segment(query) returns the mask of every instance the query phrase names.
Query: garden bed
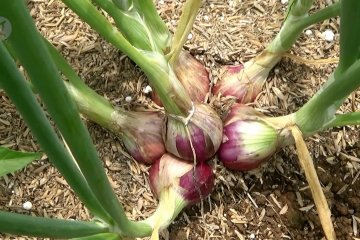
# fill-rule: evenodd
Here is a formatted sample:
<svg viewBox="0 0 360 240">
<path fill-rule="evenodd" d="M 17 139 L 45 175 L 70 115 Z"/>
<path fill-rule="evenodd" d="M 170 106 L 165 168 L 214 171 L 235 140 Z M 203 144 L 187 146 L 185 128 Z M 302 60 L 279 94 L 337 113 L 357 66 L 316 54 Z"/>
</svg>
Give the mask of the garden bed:
<svg viewBox="0 0 360 240">
<path fill-rule="evenodd" d="M 251 172 L 238 172 L 226 170 L 216 159 L 212 160 L 216 177 L 216 188 L 210 197 L 203 201 L 203 212 L 200 204 L 186 210 L 176 220 L 161 236 L 166 239 L 323 239 L 323 233 L 305 177 L 301 170 L 293 146 L 278 153 L 260 168 Z M 112 101 L 115 105 L 129 109 L 139 106 L 153 107 L 148 94 L 142 93 L 147 84 L 146 78 L 130 60 L 103 40 L 59 1 L 32 0 L 28 4 L 37 26 L 43 35 L 53 43 L 69 61 L 91 88 Z M 207 0 L 203 5 L 185 47 L 208 67 L 213 82 L 221 75 L 220 66 L 247 61 L 260 52 L 279 30 L 287 6 L 278 0 L 227 1 Z M 338 18 L 310 27 L 311 33 L 303 34 L 290 53 L 275 67 L 257 100 L 252 106 L 269 115 L 278 116 L 292 113 L 304 104 L 319 88 L 336 66 L 339 49 L 339 39 Z M 325 131 L 308 139 L 307 143 L 315 163 L 318 174 L 330 206 L 338 239 L 349 239 L 360 238 L 360 159 L 359 131 L 357 127 L 345 127 Z M 45 157 L 20 172 L 0 180 L 0 209 L 39 216 L 79 219 L 89 219 L 89 213 L 75 196 L 59 173 Z M 94 142 L 104 162 L 109 178 L 127 213 L 133 219 L 144 219 L 154 211 L 157 203 L 149 188 L 146 167 L 137 163 L 128 156 L 117 137 L 93 123 L 86 122 Z M 17 150 L 32 151 L 39 150 L 36 142 L 4 92 L 0 90 L 0 144 Z M 180 1 L 165 0 L 157 2 L 158 8 L 171 30 L 175 29 L 181 7 Z M 360 92 L 356 92 L 346 101 L 340 110 L 345 112 L 360 108 Z M 221 114 L 227 110 L 229 99 L 213 97 L 209 100 Z M 329 28 L 335 33 L 335 40 L 331 42 L 324 41 L 322 33 Z M 28 200 L 33 204 L 32 210 L 24 210 L 21 205 Z M 328 1 L 320 0 L 316 2 L 316 8 L 326 6 Z M 2 239 L 22 239 L 14 236 L 0 235 Z"/>
</svg>

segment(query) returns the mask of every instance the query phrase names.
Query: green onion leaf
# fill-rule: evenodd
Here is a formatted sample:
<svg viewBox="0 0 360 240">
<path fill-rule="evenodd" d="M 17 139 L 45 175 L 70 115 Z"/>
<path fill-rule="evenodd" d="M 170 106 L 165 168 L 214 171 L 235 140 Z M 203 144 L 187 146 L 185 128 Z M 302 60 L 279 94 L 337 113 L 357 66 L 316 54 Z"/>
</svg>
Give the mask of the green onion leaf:
<svg viewBox="0 0 360 240">
<path fill-rule="evenodd" d="M 1 177 L 9 173 L 10 173 L 14 172 L 23 168 L 30 163 L 35 160 L 41 158 L 42 154 L 43 153 L 29 152 L 24 152 L 14 151 L 0 146 L 0 177 Z"/>
<path fill-rule="evenodd" d="M 31 216 L 15 213 L 0 211 L 0 232 L 3 233 L 41 237 L 50 238 L 63 239 L 86 236 L 102 233 L 109 231 L 108 227 L 99 222 L 91 222 L 68 220 L 39 217 Z"/>
</svg>

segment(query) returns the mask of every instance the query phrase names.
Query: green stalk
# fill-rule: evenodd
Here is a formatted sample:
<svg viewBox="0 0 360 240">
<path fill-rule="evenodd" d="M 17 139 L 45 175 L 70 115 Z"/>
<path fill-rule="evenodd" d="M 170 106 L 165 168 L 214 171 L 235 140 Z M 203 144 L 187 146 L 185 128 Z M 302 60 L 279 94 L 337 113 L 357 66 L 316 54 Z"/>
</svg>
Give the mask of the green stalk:
<svg viewBox="0 0 360 240">
<path fill-rule="evenodd" d="M 334 120 L 329 123 L 326 127 L 326 128 L 339 127 L 353 125 L 360 125 L 360 112 L 351 112 L 353 113 L 349 113 L 338 115 L 336 115 Z"/>
<path fill-rule="evenodd" d="M 192 109 L 192 104 L 190 98 L 181 84 L 176 77 L 172 69 L 163 55 L 159 53 L 146 51 L 140 51 L 132 46 L 124 37 L 121 33 L 114 28 L 105 17 L 101 15 L 89 0 L 76 1 L 70 0 L 62 0 L 68 7 L 72 9 L 75 13 L 92 27 L 96 31 L 108 41 L 131 58 L 138 66 L 140 66 L 148 77 L 153 87 L 161 99 L 167 112 L 169 113 L 186 117 L 189 113 L 187 112 Z"/>
<path fill-rule="evenodd" d="M 294 18 L 301 17 L 307 14 L 307 13 L 311 7 L 314 1 L 315 0 L 291 0 L 288 6 L 286 20 L 289 18 L 296 17 Z"/>
<path fill-rule="evenodd" d="M 334 120 L 336 111 L 348 96 L 360 86 L 360 60 L 358 60 L 337 78 L 334 77 L 334 74 L 330 76 L 325 87 L 323 87 L 302 107 L 295 113 L 295 121 L 305 136 L 309 136 L 315 132 L 322 130 L 327 125 Z"/>
<path fill-rule="evenodd" d="M 117 133 L 121 130 L 118 123 L 117 123 L 122 116 L 120 111 L 113 108 L 109 102 L 108 102 L 102 97 L 97 94 L 90 88 L 86 86 L 63 56 L 58 52 L 54 46 L 49 43 L 46 39 L 44 39 L 48 46 L 49 50 L 56 65 L 69 81 L 65 84 L 69 90 L 71 95 L 77 104 L 80 112 L 84 113 L 90 119 L 111 130 Z M 169 204 L 167 199 L 162 199 L 159 201 L 159 205 L 154 214 L 141 222 L 149 225 L 154 229 L 157 222 L 162 229 L 167 227 L 178 215 L 186 205 L 184 201 L 182 201 L 180 197 L 176 195 L 176 197 L 171 199 L 175 204 L 174 212 L 168 212 L 168 208 Z M 170 213 L 170 218 L 164 218 L 164 216 L 169 216 Z M 114 114 L 118 118 L 114 119 Z M 126 122 L 126 117 L 122 119 Z M 172 193 L 177 194 L 174 190 Z M 94 238 L 89 237 L 89 240 Z"/>
<path fill-rule="evenodd" d="M 335 75 L 340 75 L 357 60 L 360 58 L 360 40 L 359 36 L 360 32 L 360 1 L 354 0 L 341 0 L 341 14 L 340 35 L 341 37 L 340 42 L 340 58 L 338 67 L 335 72 Z M 342 42 L 341 40 L 346 40 Z"/>
<path fill-rule="evenodd" d="M 126 117 L 122 113 L 120 109 L 116 110 L 112 105 L 90 88 L 79 88 L 75 87 L 72 83 L 66 82 L 66 86 L 71 96 L 76 103 L 79 111 L 83 114 L 90 120 L 94 122 L 105 128 L 110 130 L 114 133 L 120 135 L 122 134 L 122 127 L 123 125 L 119 122 L 126 122 Z"/>
<path fill-rule="evenodd" d="M 121 10 L 125 12 L 131 12 L 132 14 L 137 13 L 138 16 L 141 16 L 141 18 L 152 37 L 152 41 L 156 42 L 158 48 L 162 50 L 163 53 L 165 53 L 169 50 L 171 38 L 171 35 L 166 25 L 157 12 L 156 7 L 153 1 L 154 0 L 112 0 L 115 5 Z M 125 33 L 121 30 L 123 34 Z M 137 39 L 140 41 L 142 39 Z"/>
<path fill-rule="evenodd" d="M 71 99 L 46 47 L 33 22 L 26 8 L 25 3 L 21 0 L 10 0 L 0 2 L 1 14 L 10 20 L 13 27 L 13 31 L 8 40 L 11 44 L 16 52 L 22 64 L 28 73 L 32 82 L 39 93 L 48 111 L 52 117 L 67 143 L 83 174 L 95 196 L 104 209 L 111 217 L 117 225 L 116 231 L 129 236 L 147 236 L 152 229 L 147 225 L 133 222 L 128 219 L 112 188 L 104 171 L 102 162 L 98 156 L 89 134 L 81 120 L 74 103 Z"/>
<path fill-rule="evenodd" d="M 118 134 L 121 130 L 118 121 L 120 120 L 126 121 L 126 118 L 121 115 L 121 110 L 115 110 L 109 102 L 99 95 L 97 94 L 82 81 L 63 56 L 58 52 L 54 46 L 49 43 L 45 38 L 44 40 L 47 44 L 52 57 L 59 70 L 62 72 L 69 81 L 66 85 L 72 97 L 75 101 L 79 109 L 79 111 L 86 115 L 89 119 Z M 160 204 L 154 214 L 141 222 L 150 225 L 154 230 L 155 223 L 160 221 L 162 229 L 168 226 L 184 207 L 182 202 L 176 202 L 176 211 L 170 216 L 172 216 L 171 220 L 167 219 L 162 219 L 168 205 L 161 201 L 159 201 Z M 174 198 L 178 200 L 182 198 Z"/>
<path fill-rule="evenodd" d="M 180 53 L 184 45 L 191 30 L 199 9 L 200 9 L 202 3 L 201 0 L 187 0 L 184 5 L 183 8 L 181 16 L 176 30 L 173 39 L 171 47 L 170 52 L 168 55 L 169 63 L 173 66 L 177 61 Z"/>
<path fill-rule="evenodd" d="M 354 41 L 352 37 L 360 35 L 360 25 L 355 24 L 359 21 L 359 15 L 356 15 L 356 13 L 360 14 L 360 2 L 356 0 L 345 0 L 341 2 L 341 21 L 340 28 L 342 31 L 340 41 L 340 62 L 338 67 L 325 84 L 305 105 L 296 112 L 295 117 L 295 121 L 306 137 L 307 136 L 322 129 L 329 123 L 334 120 L 336 111 L 350 94 L 360 86 L 360 59 L 355 60 L 360 49 L 360 40 Z M 345 16 L 349 14 L 352 15 L 353 19 Z M 352 63 L 347 60 L 348 56 L 351 59 Z M 348 47 L 351 46 L 352 50 Z M 355 31 L 356 35 L 353 35 Z"/>
<path fill-rule="evenodd" d="M 70 95 L 75 102 L 77 107 L 80 112 L 86 116 L 91 120 L 108 129 L 115 130 L 115 124 L 111 116 L 116 111 L 110 102 L 90 88 L 82 81 L 74 70 L 64 57 L 59 53 L 55 47 L 44 38 L 44 42 L 46 43 L 47 47 L 52 58 L 57 67 L 64 75 L 70 82 L 65 82 L 66 87 L 70 93 Z"/>
<path fill-rule="evenodd" d="M 0 78 L 1 84 L 7 94 L 11 99 L 24 119 L 42 148 L 46 153 L 51 161 L 64 177 L 75 192 L 76 192 L 80 199 L 85 205 L 95 216 L 108 222 L 109 218 L 107 214 L 96 199 L 79 169 L 57 136 L 46 117 L 40 106 L 33 95 L 29 86 L 18 70 L 17 67 L 1 42 L 0 43 Z"/>
<path fill-rule="evenodd" d="M 309 16 L 307 13 L 311 6 L 307 5 L 301 7 L 301 11 L 298 12 L 297 5 L 290 7 L 289 14 L 284 23 L 280 31 L 275 38 L 271 43 L 266 49 L 268 51 L 274 53 L 283 53 L 289 50 L 298 38 L 304 29 L 305 29 L 312 25 L 330 18 L 338 16 L 340 12 L 340 1 L 333 4 L 324 8 Z"/>
<path fill-rule="evenodd" d="M 151 32 L 154 39 L 157 43 L 158 47 L 162 48 L 162 52 L 166 54 L 168 50 L 169 52 L 172 37 L 170 32 L 164 21 L 161 18 L 158 13 L 155 5 L 153 0 L 133 0 L 133 2 L 139 12 L 144 16 L 145 20 L 145 21 Z"/>
<path fill-rule="evenodd" d="M 70 238 L 86 236 L 102 233 L 109 231 L 107 227 L 98 222 L 88 222 L 80 221 L 64 220 L 38 217 L 0 211 L 0 232 L 5 233 L 20 235 L 32 236 L 48 238 Z"/>
<path fill-rule="evenodd" d="M 119 121 L 127 121 L 118 110 L 116 110 L 110 102 L 90 88 L 83 82 L 67 61 L 57 50 L 53 45 L 44 38 L 43 39 L 47 46 L 53 60 L 57 67 L 60 71 L 70 82 L 65 81 L 65 85 L 70 94 L 71 98 L 74 100 L 79 111 L 83 114 L 89 119 L 97 123 L 103 127 L 109 129 L 115 133 L 119 133 L 120 129 L 119 125 Z M 8 51 L 13 53 L 13 58 L 17 58 L 13 50 L 10 46 L 7 46 Z M 28 82 L 30 87 L 35 94 L 37 92 L 32 83 Z"/>
<path fill-rule="evenodd" d="M 116 25 L 121 32 L 132 45 L 136 48 L 149 51 L 153 51 L 158 49 L 155 43 L 152 38 L 151 33 L 144 22 L 145 19 L 141 18 L 138 12 L 133 8 L 129 11 L 123 11 L 118 8 L 111 0 L 93 0 L 96 4 L 108 13 L 114 20 Z"/>
</svg>

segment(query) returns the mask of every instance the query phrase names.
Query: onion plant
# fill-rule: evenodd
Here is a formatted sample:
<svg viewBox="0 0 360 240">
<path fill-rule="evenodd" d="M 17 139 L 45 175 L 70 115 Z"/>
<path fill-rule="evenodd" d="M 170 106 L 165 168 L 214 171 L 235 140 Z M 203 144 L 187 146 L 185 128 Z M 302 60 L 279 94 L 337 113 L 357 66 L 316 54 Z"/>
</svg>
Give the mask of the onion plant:
<svg viewBox="0 0 360 240">
<path fill-rule="evenodd" d="M 358 89 L 360 82 L 358 78 L 359 70 L 358 62 L 360 41 L 354 37 L 357 33 L 357 29 L 348 27 L 355 22 L 349 18 L 358 20 L 359 13 L 355 5 L 348 14 L 343 14 L 344 9 L 351 8 L 348 4 L 349 0 L 341 3 L 341 20 L 340 31 L 341 35 L 340 44 L 340 61 L 335 71 L 331 74 L 326 82 L 310 100 L 296 112 L 283 117 L 268 117 L 247 106 L 239 104 L 234 104 L 224 122 L 224 141 L 219 151 L 219 155 L 222 161 L 226 164 L 231 164 L 234 169 L 244 169 L 241 165 L 246 163 L 247 168 L 253 168 L 259 165 L 260 162 L 268 158 L 284 145 L 288 145 L 293 143 L 289 128 L 289 126 L 298 126 L 305 138 L 325 129 L 337 126 L 354 125 L 359 124 L 359 112 L 337 115 L 336 112 L 351 93 Z M 255 130 L 257 134 L 253 134 Z M 235 164 L 239 161 L 239 165 Z"/>
<path fill-rule="evenodd" d="M 146 236 L 151 232 L 151 228 L 148 224 L 130 221 L 126 216 L 108 180 L 94 146 L 86 129 L 80 118 L 75 105 L 71 99 L 46 47 L 33 22 L 23 1 L 7 1 L 0 4 L 0 14 L 6 18 L 12 25 L 12 33 L 6 41 L 16 53 L 22 66 L 25 68 L 34 87 L 39 94 L 43 102 L 70 149 L 71 154 L 66 149 L 51 126 L 30 88 L 23 78 L 2 41 L 0 45 L 1 56 L 0 73 L 1 85 L 21 114 L 44 151 L 85 205 L 92 213 L 96 220 L 89 222 L 59 220 L 42 218 L 33 218 L 12 213 L 3 213 L 1 218 L 0 231 L 4 232 L 62 238 L 80 237 L 109 231 L 117 234 L 131 236 Z M 74 156 L 75 162 L 70 155 Z M 26 37 L 27 41 L 23 41 Z"/>
<path fill-rule="evenodd" d="M 216 93 L 232 88 L 243 103 L 254 99 L 271 69 L 291 47 L 304 28 L 340 13 L 341 20 L 340 59 L 339 65 L 323 87 L 307 103 L 294 113 L 279 117 L 268 117 L 245 105 L 234 104 L 223 122 L 215 111 L 203 101 L 208 90 L 208 76 L 204 67 L 182 49 L 201 4 L 199 0 L 186 0 L 176 32 L 172 35 L 158 14 L 152 0 L 61 0 L 112 45 L 132 59 L 144 72 L 164 107 L 161 112 L 147 111 L 129 112 L 115 107 L 107 100 L 85 85 L 69 64 L 46 39 L 39 35 L 23 0 L 5 0 L 0 3 L 0 16 L 10 21 L 12 31 L 5 41 L 0 41 L 0 85 L 17 108 L 44 152 L 92 214 L 90 221 L 74 221 L 28 216 L 0 211 L 0 232 L 55 238 L 96 239 L 114 239 L 150 236 L 157 240 L 159 230 L 166 228 L 175 218 L 183 208 L 199 201 L 210 194 L 214 186 L 213 171 L 206 161 L 218 152 L 218 157 L 225 167 L 238 170 L 248 170 L 256 167 L 283 147 L 295 143 L 301 165 L 304 169 L 328 239 L 335 239 L 329 210 L 303 139 L 326 128 L 360 123 L 359 113 L 336 115 L 338 109 L 348 96 L 360 86 L 360 40 L 360 3 L 356 0 L 343 0 L 308 16 L 313 0 L 294 0 L 290 3 L 283 26 L 274 40 L 260 55 L 243 66 L 229 69 L 228 74 L 234 74 L 228 85 L 224 79 L 215 89 Z M 149 169 L 149 180 L 153 193 L 159 200 L 158 207 L 152 216 L 141 221 L 132 221 L 127 218 L 105 173 L 102 162 L 78 113 L 119 134 L 125 146 L 135 159 L 144 163 L 154 163 Z M 54 129 L 36 97 L 36 93 L 54 122 Z M 103 15 L 99 7 L 113 18 L 116 27 Z M 27 79 L 19 72 L 17 63 L 23 66 L 27 74 Z M 65 142 L 61 141 L 55 130 L 61 134 Z M 233 84 L 238 87 L 247 89 L 236 90 Z"/>
<path fill-rule="evenodd" d="M 166 31 L 159 28 L 153 35 L 152 24 L 148 23 L 148 17 L 153 11 L 154 7 L 144 7 L 154 3 L 150 0 L 142 1 L 138 0 L 120 1 L 114 1 L 115 5 L 110 1 L 94 1 L 112 16 L 117 24 L 118 30 L 105 18 L 89 0 L 80 1 L 62 0 L 66 5 L 110 43 L 131 58 L 144 72 L 147 76 L 151 85 L 158 95 L 165 109 L 165 116 L 163 137 L 166 150 L 174 155 L 189 161 L 202 161 L 210 159 L 216 152 L 220 146 L 222 134 L 222 123 L 220 118 L 214 110 L 205 104 L 191 100 L 188 93 L 175 74 L 173 66 L 177 61 L 183 45 L 190 30 L 192 23 L 201 4 L 201 0 L 190 0 L 185 3 L 183 13 L 180 19 L 178 28 L 171 42 L 169 50 L 164 52 L 167 48 L 167 41 L 157 41 L 153 40 L 158 34 L 166 36 Z M 127 17 L 117 20 L 116 13 L 124 12 L 134 27 L 128 30 L 120 21 L 127 21 Z M 156 25 L 160 25 L 159 18 L 154 17 Z M 137 43 L 144 40 L 147 44 Z M 204 117 L 208 121 L 203 121 Z"/>
<path fill-rule="evenodd" d="M 291 48 L 304 30 L 314 24 L 339 15 L 340 7 L 340 2 L 338 2 L 319 10 L 309 15 L 309 11 L 314 1 L 312 0 L 290 0 L 285 16 L 285 19 L 280 30 L 276 36 L 267 47 L 263 50 L 254 58 L 243 64 L 231 66 L 225 66 L 223 70 L 223 75 L 213 88 L 213 93 L 216 95 L 221 94 L 224 96 L 232 96 L 236 98 L 239 103 L 248 103 L 254 101 L 255 99 L 262 90 L 262 88 L 271 70 Z"/>
<path fill-rule="evenodd" d="M 0 42 L 0 85 L 15 105 L 49 159 L 60 172 L 80 199 L 93 215 L 93 220 L 89 222 L 61 220 L 48 218 L 25 216 L 14 213 L 0 212 L 0 232 L 44 237 L 59 238 L 104 239 L 126 237 L 141 237 L 150 235 L 153 230 L 161 229 L 167 226 L 185 206 L 192 204 L 205 195 L 201 194 L 197 197 L 191 194 L 191 201 L 176 208 L 171 219 L 162 219 L 159 212 L 164 211 L 161 199 L 159 207 L 152 217 L 139 222 L 132 221 L 127 218 L 108 180 L 94 146 L 78 114 L 78 109 L 91 119 L 108 128 L 115 131 L 122 127 L 123 140 L 128 149 L 144 153 L 143 146 L 146 141 L 140 142 L 141 134 L 134 135 L 135 130 L 139 132 L 139 125 L 149 122 L 144 128 L 143 133 L 151 132 L 151 127 L 155 126 L 154 133 L 155 139 L 154 144 L 158 142 L 161 118 L 157 117 L 157 113 L 128 113 L 114 108 L 106 101 L 86 86 L 81 81 L 65 60 L 57 53 L 55 49 L 40 36 L 35 27 L 23 1 L 7 1 L 0 3 L 0 15 L 10 22 L 13 30 L 5 42 Z M 38 94 L 64 140 L 65 144 L 61 142 L 35 97 L 34 92 Z M 191 105 L 191 116 L 209 107 L 200 105 L 200 110 L 194 107 L 193 101 L 183 98 L 184 102 L 188 101 Z M 25 68 L 31 84 L 21 75 L 13 58 Z M 202 163 L 194 175 L 203 176 L 202 172 L 212 170 Z M 170 101 L 167 106 L 174 106 L 173 117 L 182 121 L 182 117 L 178 115 L 177 105 Z M 160 143 L 158 156 L 150 156 L 151 161 L 162 156 L 163 148 Z M 201 184 L 208 184 L 200 179 L 192 178 L 201 190 Z M 174 77 L 171 69 L 168 65 L 170 75 L 160 72 L 160 76 Z M 122 124 L 125 120 L 133 122 L 133 127 L 128 124 L 126 129 Z M 69 79 L 68 83 L 61 80 L 60 71 Z M 219 133 L 221 133 L 222 125 L 218 116 L 214 114 L 215 119 L 219 121 Z M 175 92 L 184 91 L 181 85 L 175 81 L 180 90 Z M 162 54 L 161 61 L 168 62 Z M 207 194 L 213 188 L 209 184 Z M 204 142 L 205 147 L 209 146 L 209 142 Z M 154 140 L 149 135 L 147 141 Z M 146 52 L 145 56 L 153 60 Z M 153 73 L 157 78 L 157 74 L 152 68 Z M 137 118 L 146 116 L 141 121 Z M 29 39 L 21 44 L 24 38 Z M 217 150 L 214 146 L 212 154 Z M 97 108 L 94 112 L 91 107 Z M 151 143 L 149 149 L 153 150 Z M 146 162 L 145 158 L 140 160 Z M 91 5 L 92 10 L 96 9 Z M 128 42 L 124 42 L 126 47 Z"/>
<path fill-rule="evenodd" d="M 58 69 L 68 80 L 65 84 L 71 97 L 75 102 L 79 111 L 89 119 L 110 130 L 121 138 L 127 150 L 133 158 L 139 162 L 150 164 L 162 156 L 165 152 L 165 147 L 163 143 L 161 132 L 163 120 L 163 116 L 159 112 L 147 110 L 137 111 L 127 111 L 123 109 L 114 107 L 110 102 L 90 88 L 83 82 L 63 56 L 45 39 L 44 39 L 52 58 Z"/>
<path fill-rule="evenodd" d="M 240 104 L 234 104 L 224 123 L 224 141 L 219 150 L 218 156 L 225 166 L 233 169 L 248 170 L 256 167 L 263 161 L 270 158 L 273 154 L 284 146 L 296 143 L 300 162 L 304 170 L 319 213 L 321 223 L 327 239 L 336 239 L 330 216 L 330 211 L 316 175 L 316 172 L 303 139 L 327 128 L 337 126 L 343 126 L 353 124 L 359 124 L 359 113 L 352 113 L 341 115 L 336 115 L 337 111 L 350 94 L 358 89 L 360 85 L 360 40 L 356 37 L 360 32 L 360 2 L 351 0 L 345 0 L 340 2 L 340 58 L 338 66 L 325 83 L 311 99 L 296 112 L 286 116 L 273 118 L 265 116 L 251 108 Z"/>
</svg>

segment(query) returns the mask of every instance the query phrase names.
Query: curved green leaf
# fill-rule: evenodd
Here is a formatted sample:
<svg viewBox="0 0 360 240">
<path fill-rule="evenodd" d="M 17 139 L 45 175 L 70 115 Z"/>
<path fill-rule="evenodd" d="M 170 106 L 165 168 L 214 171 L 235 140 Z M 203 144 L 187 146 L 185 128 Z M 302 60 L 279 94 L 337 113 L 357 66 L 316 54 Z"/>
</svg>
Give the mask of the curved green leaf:
<svg viewBox="0 0 360 240">
<path fill-rule="evenodd" d="M 0 146 L 0 177 L 1 177 L 9 173 L 11 173 L 21 169 L 33 161 L 37 159 L 41 159 L 42 153 L 32 152 L 24 152 L 14 151 Z"/>
<path fill-rule="evenodd" d="M 3 211 L 0 211 L 0 233 L 8 233 L 17 235 L 21 235 L 32 236 L 56 239 L 66 239 L 79 237 L 84 236 L 90 236 L 96 234 L 109 232 L 109 227 L 99 222 L 92 221 L 92 222 L 73 220 L 69 220 L 50 218 L 33 216 Z"/>
</svg>

